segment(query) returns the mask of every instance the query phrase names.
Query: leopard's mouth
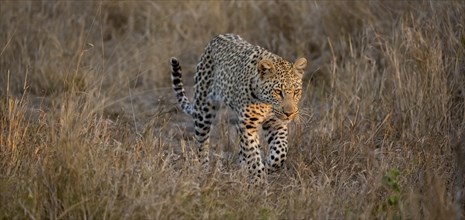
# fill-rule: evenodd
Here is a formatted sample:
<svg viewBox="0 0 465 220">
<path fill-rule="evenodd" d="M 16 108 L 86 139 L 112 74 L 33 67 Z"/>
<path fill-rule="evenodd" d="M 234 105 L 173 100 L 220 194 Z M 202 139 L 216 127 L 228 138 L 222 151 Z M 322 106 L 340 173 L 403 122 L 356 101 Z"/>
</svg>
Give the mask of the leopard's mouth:
<svg viewBox="0 0 465 220">
<path fill-rule="evenodd" d="M 280 111 L 274 111 L 275 116 L 281 120 L 286 121 L 291 121 L 297 116 L 298 112 L 299 111 L 296 111 L 290 114 L 286 114 Z"/>
</svg>

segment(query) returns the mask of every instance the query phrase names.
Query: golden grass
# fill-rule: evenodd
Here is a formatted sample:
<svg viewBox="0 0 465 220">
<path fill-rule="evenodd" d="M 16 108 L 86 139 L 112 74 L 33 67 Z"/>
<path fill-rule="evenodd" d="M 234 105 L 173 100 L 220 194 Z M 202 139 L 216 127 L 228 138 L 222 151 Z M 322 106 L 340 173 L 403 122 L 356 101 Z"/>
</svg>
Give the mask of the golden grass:
<svg viewBox="0 0 465 220">
<path fill-rule="evenodd" d="M 384 2 L 236 1 L 230 2 L 204 1 L 146 1 L 142 2 L 118 1 L 82 2 L 76 1 L 22 1 L 1 3 L 0 12 L 0 219 L 197 219 L 201 218 L 224 219 L 349 219 L 354 218 L 437 219 L 464 218 L 464 145 L 465 25 L 465 4 L 459 1 L 437 2 Z M 241 170 L 236 163 L 238 147 L 228 111 L 218 117 L 212 141 L 212 161 L 210 170 L 202 172 L 195 160 L 191 119 L 177 110 L 174 96 L 170 87 L 168 61 L 171 56 L 179 57 L 186 71 L 185 82 L 191 89 L 194 66 L 205 45 L 215 34 L 233 32 L 290 60 L 303 56 L 308 58 L 310 65 L 306 76 L 300 123 L 292 126 L 290 134 L 290 152 L 284 169 L 268 177 L 268 184 L 259 189 L 248 187 Z"/>
</svg>

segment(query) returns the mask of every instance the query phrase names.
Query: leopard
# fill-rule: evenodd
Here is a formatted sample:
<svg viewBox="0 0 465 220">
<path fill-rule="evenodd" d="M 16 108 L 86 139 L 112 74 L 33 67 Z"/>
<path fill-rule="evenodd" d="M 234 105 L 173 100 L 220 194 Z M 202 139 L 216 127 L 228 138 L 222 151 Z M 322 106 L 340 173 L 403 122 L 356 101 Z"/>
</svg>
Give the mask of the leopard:
<svg viewBox="0 0 465 220">
<path fill-rule="evenodd" d="M 199 162 L 204 165 L 209 163 L 209 148 L 212 123 L 221 104 L 227 105 L 237 116 L 236 126 L 240 148 L 239 153 L 239 162 L 247 171 L 251 184 L 260 184 L 264 182 L 267 175 L 280 169 L 286 160 L 288 151 L 288 125 L 299 113 L 298 103 L 302 95 L 302 80 L 307 63 L 306 58 L 300 57 L 292 63 L 273 53 L 259 46 L 251 44 L 236 34 L 229 33 L 216 36 L 208 43 L 196 66 L 196 70 L 194 78 L 194 93 L 192 103 L 187 96 L 183 83 L 181 65 L 176 57 L 170 58 L 172 87 L 176 96 L 177 102 L 184 113 L 192 116 L 194 124 L 194 138 Z M 268 155 L 262 161 L 260 146 L 260 134 L 264 135 L 268 145 Z"/>
</svg>

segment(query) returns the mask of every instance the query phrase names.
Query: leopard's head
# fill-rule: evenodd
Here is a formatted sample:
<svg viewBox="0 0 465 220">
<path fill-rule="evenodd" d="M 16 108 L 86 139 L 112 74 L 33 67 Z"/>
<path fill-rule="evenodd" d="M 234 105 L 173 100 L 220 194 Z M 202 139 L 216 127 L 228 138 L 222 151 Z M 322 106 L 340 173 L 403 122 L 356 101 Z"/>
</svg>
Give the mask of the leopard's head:
<svg viewBox="0 0 465 220">
<path fill-rule="evenodd" d="M 257 63 L 258 81 L 259 85 L 257 89 L 260 95 L 259 99 L 262 101 L 271 105 L 273 113 L 282 120 L 289 121 L 293 119 L 298 113 L 298 103 L 301 97 L 302 87 L 302 78 L 308 61 L 304 58 L 299 58 L 292 64 L 282 59 L 262 59 Z"/>
</svg>

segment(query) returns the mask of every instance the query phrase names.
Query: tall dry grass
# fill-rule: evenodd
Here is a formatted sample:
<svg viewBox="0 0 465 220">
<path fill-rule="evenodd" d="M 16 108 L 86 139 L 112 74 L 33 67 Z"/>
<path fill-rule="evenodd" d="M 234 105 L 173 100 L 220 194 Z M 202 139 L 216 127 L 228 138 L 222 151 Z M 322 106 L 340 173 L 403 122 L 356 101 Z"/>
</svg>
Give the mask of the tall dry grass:
<svg viewBox="0 0 465 220">
<path fill-rule="evenodd" d="M 161 1 L 128 2 L 112 1 L 87 2 L 71 1 L 22 1 L 1 3 L 0 14 L 0 218 L 5 219 L 192 219 L 207 218 L 246 219 L 373 218 L 392 219 L 464 219 L 464 132 L 465 38 L 465 4 L 459 1 L 437 2 L 342 2 L 278 1 L 234 2 L 198 1 L 179 2 Z M 212 143 L 212 167 L 206 172 L 201 172 L 195 161 L 190 118 L 177 111 L 169 80 L 168 57 L 179 56 L 186 72 L 186 84 L 192 86 L 194 66 L 205 45 L 215 34 L 233 32 L 290 60 L 303 56 L 310 60 L 301 107 L 304 113 L 301 122 L 292 126 L 290 136 L 290 152 L 284 170 L 268 177 L 268 184 L 260 189 L 249 188 L 236 162 L 238 147 L 228 111 L 218 117 Z"/>
</svg>

